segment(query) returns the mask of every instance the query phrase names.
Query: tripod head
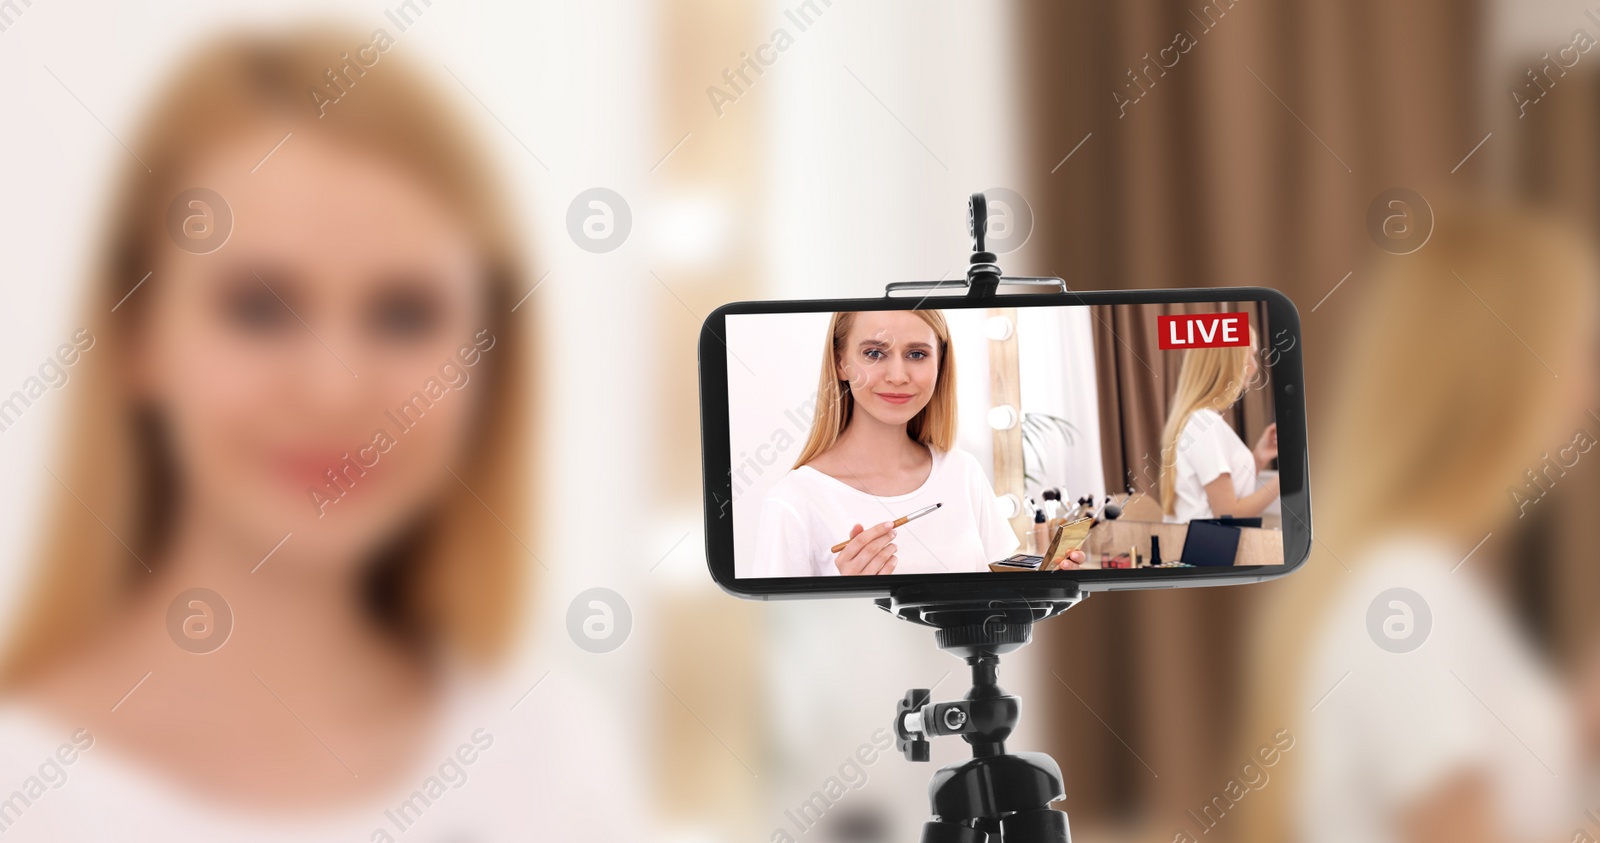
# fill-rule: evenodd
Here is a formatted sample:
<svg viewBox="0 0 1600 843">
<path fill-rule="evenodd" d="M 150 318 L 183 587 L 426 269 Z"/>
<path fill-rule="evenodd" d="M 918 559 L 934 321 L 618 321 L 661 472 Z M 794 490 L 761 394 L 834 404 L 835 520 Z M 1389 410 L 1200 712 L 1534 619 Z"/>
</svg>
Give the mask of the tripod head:
<svg viewBox="0 0 1600 843">
<path fill-rule="evenodd" d="M 876 605 L 903 620 L 935 628 L 936 646 L 962 658 L 983 653 L 998 655 L 1015 650 L 1030 640 L 1032 625 L 1064 612 L 1087 596 L 1074 582 L 1031 589 L 1025 592 L 1009 589 L 996 589 L 909 587 L 893 590 L 890 597 L 876 599 Z"/>
</svg>

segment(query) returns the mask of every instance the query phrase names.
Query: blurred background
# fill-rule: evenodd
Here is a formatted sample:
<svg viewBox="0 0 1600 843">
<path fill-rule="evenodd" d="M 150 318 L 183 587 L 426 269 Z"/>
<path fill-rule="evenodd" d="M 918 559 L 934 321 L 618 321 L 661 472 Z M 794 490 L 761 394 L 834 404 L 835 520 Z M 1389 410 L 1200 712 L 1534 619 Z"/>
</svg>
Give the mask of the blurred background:
<svg viewBox="0 0 1600 843">
<path fill-rule="evenodd" d="M 932 766 L 906 763 L 883 738 L 896 700 L 911 686 L 958 698 L 966 671 L 924 632 L 861 601 L 742 602 L 717 590 L 704 570 L 695 340 L 706 313 L 736 299 L 876 296 L 889 281 L 958 277 L 966 266 L 965 197 L 977 190 L 1011 190 L 1004 270 L 1062 276 L 1074 290 L 1269 285 L 1292 297 L 1303 319 L 1317 549 L 1304 573 L 1252 587 L 1094 595 L 1003 662 L 1000 682 L 1026 700 L 1014 748 L 1048 750 L 1061 762 L 1076 840 L 1570 840 L 1592 828 L 1592 674 L 1600 477 L 1595 391 L 1596 276 L 1589 252 L 1600 220 L 1600 4 L 1511 0 L 1313 3 L 1246 0 L 1014 3 L 791 0 L 758 3 L 180 2 L 0 1 L 0 262 L 0 393 L 29 395 L 0 431 L 0 618 L 28 634 L 48 533 L 96 473 L 53 476 L 99 380 L 86 374 L 28 394 L 43 361 L 120 301 L 91 291 L 124 175 L 144 171 L 152 109 L 194 55 L 232 32 L 288 39 L 308 25 L 390 40 L 373 77 L 395 56 L 429 80 L 484 151 L 476 164 L 509 200 L 499 220 L 528 263 L 498 310 L 528 367 L 526 455 L 504 462 L 533 488 L 522 508 L 479 519 L 526 569 L 509 639 L 475 725 L 496 733 L 502 764 L 463 785 L 484 811 L 461 839 L 526 839 L 526 828 L 583 829 L 588 819 L 626 813 L 650 841 L 912 840 L 926 814 L 926 778 L 964 746 L 936 743 Z M 116 726 L 166 673 L 60 647 L 51 660 L 121 670 L 14 696 L 21 708 L 59 713 L 40 754 L 13 752 L 0 797 L 17 787 L 29 807 L 4 816 L 25 839 L 92 839 L 31 806 L 98 807 L 97 790 L 160 780 L 193 797 L 104 839 L 162 839 L 163 818 L 205 814 L 212 830 L 300 816 L 303 800 L 196 789 L 150 726 Z M 339 756 L 338 729 L 317 719 L 316 681 L 295 696 L 295 658 L 280 651 L 280 673 L 233 664 L 227 680 Z M 118 769 L 27 796 L 27 777 L 74 726 L 93 728 Z M 1427 534 L 1446 574 L 1389 580 L 1368 546 L 1409 529 Z M 251 156 L 267 174 L 321 132 L 311 77 L 288 122 Z M 420 749 L 370 761 L 393 775 L 352 798 L 399 806 L 443 755 Z M 1367 622 L 1369 599 L 1405 586 L 1402 628 Z M 232 605 L 246 647 L 250 581 L 225 579 L 213 586 Z M 1392 717 L 1403 735 L 1448 722 L 1448 734 L 1408 743 L 1362 725 Z M 365 807 L 353 840 L 409 828 Z M 131 270 L 109 288 L 140 297 L 163 281 Z M 77 512 L 79 531 L 120 533 L 117 516 Z M 434 810 L 416 825 L 434 840 L 459 831 Z M 361 103 L 363 77 L 329 111 Z M 200 753 L 220 771 L 249 759 Z"/>
</svg>

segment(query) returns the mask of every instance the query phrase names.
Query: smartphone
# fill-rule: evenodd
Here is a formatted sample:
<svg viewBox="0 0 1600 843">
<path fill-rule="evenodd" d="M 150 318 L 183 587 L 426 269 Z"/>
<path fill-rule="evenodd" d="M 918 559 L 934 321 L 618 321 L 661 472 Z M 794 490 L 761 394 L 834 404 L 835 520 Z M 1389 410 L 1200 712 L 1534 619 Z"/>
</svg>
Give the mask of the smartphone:
<svg viewBox="0 0 1600 843">
<path fill-rule="evenodd" d="M 995 584 L 998 565 L 1008 590 L 1075 588 L 1081 592 L 1257 582 L 1289 574 L 1307 560 L 1312 539 L 1300 322 L 1289 298 L 1268 288 L 1191 289 L 739 302 L 719 307 L 705 319 L 699 339 L 705 527 L 709 572 L 722 588 L 747 598 L 886 596 L 908 586 L 959 593 Z M 1181 560 L 1191 521 L 1216 523 L 1242 524 L 1232 565 L 1138 565 L 1140 559 Z M 1014 558 L 1075 546 L 1073 564 L 1018 570 Z M 1073 501 L 1078 519 L 1069 541 L 1061 541 Z"/>
</svg>

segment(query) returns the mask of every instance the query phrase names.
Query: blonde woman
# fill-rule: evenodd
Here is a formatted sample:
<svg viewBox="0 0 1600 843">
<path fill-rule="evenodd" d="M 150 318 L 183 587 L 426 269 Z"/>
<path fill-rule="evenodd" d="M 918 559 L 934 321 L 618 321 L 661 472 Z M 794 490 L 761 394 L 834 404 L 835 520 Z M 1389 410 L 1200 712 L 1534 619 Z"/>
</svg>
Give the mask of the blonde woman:
<svg viewBox="0 0 1600 843">
<path fill-rule="evenodd" d="M 821 576 L 987 572 L 987 564 L 1012 554 L 1020 543 L 998 508 L 994 492 L 976 458 L 954 447 L 956 435 L 955 361 L 950 352 L 950 335 L 944 315 L 934 310 L 833 313 L 824 343 L 818 389 L 818 409 L 807 441 L 792 470 L 773 486 L 762 506 L 758 531 L 757 576 Z M 891 521 L 935 503 L 941 507 L 933 513 L 895 529 Z M 831 547 L 849 539 L 840 552 Z"/>
<path fill-rule="evenodd" d="M 510 650 L 525 586 L 530 388 L 525 314 L 510 310 L 530 285 L 485 159 L 430 82 L 364 33 L 316 30 L 218 40 L 181 65 L 130 146 L 138 151 L 116 192 L 73 368 L 74 401 L 60 455 L 46 463 L 47 522 L 30 592 L 9 627 L 0 679 L 0 828 L 9 840 L 391 840 L 420 829 L 430 839 L 515 839 L 535 827 L 564 838 L 627 839 L 610 812 L 572 809 L 627 774 L 608 753 L 605 776 L 583 764 L 604 724 L 520 740 L 502 716 L 510 702 L 476 690 L 478 670 L 500 664 Z M 346 52 L 364 63 L 359 82 L 319 110 L 311 98 Z M 531 699 L 521 715 L 564 720 L 581 712 L 539 711 Z"/>
<path fill-rule="evenodd" d="M 1297 738 L 1267 789 L 1240 808 L 1246 841 L 1317 843 L 1555 843 L 1591 839 L 1584 812 L 1595 799 L 1573 789 L 1596 781 L 1579 725 L 1584 710 L 1593 722 L 1600 700 L 1573 701 L 1515 617 L 1507 592 L 1524 573 L 1524 549 L 1511 540 L 1521 513 L 1510 491 L 1528 484 L 1527 471 L 1593 426 L 1600 330 L 1599 264 L 1586 241 L 1549 220 L 1508 209 L 1439 207 L 1427 248 L 1389 263 L 1368 285 L 1370 299 L 1352 317 L 1346 366 L 1325 429 L 1331 439 L 1316 461 L 1326 468 L 1318 503 L 1317 557 L 1278 590 L 1261 621 L 1248 738 L 1257 740 L 1287 727 Z"/>
<path fill-rule="evenodd" d="M 1220 415 L 1238 401 L 1258 372 L 1255 332 L 1252 328 L 1250 346 L 1186 350 L 1162 439 L 1159 497 L 1165 522 L 1174 523 L 1225 516 L 1258 517 L 1280 494 L 1276 476 L 1258 487 L 1258 472 L 1266 468 L 1277 455 L 1276 424 L 1267 425 L 1251 449 Z"/>
</svg>

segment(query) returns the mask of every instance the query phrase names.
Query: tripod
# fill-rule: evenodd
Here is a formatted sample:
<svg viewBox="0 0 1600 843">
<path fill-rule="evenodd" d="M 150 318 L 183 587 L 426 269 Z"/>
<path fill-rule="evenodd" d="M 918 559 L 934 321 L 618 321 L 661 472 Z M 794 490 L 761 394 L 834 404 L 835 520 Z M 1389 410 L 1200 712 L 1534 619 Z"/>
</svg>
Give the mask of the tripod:
<svg viewBox="0 0 1600 843">
<path fill-rule="evenodd" d="M 929 784 L 932 820 L 924 825 L 921 843 L 1071 843 L 1066 814 L 1048 807 L 1065 796 L 1059 767 L 1049 755 L 1037 752 L 1007 753 L 1005 743 L 1019 721 L 1020 698 L 1006 693 L 997 683 L 998 657 L 1029 643 L 1033 624 L 1060 613 L 1081 600 L 1084 595 L 1070 584 L 1039 597 L 973 595 L 953 603 L 948 595 L 908 590 L 876 601 L 879 606 L 903 619 L 936 628 L 936 644 L 965 661 L 971 668 L 973 687 L 960 701 L 932 703 L 929 689 L 913 689 L 899 702 L 894 723 L 897 747 L 910 761 L 929 761 L 931 737 L 959 734 L 972 748 L 973 759 L 939 769 Z"/>
</svg>

